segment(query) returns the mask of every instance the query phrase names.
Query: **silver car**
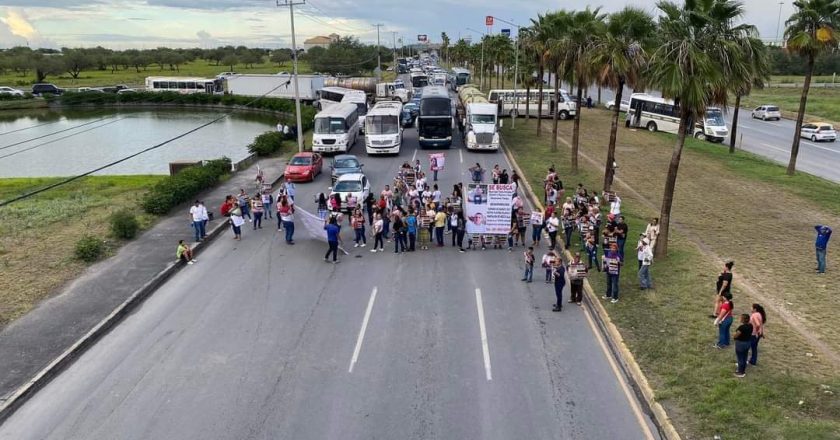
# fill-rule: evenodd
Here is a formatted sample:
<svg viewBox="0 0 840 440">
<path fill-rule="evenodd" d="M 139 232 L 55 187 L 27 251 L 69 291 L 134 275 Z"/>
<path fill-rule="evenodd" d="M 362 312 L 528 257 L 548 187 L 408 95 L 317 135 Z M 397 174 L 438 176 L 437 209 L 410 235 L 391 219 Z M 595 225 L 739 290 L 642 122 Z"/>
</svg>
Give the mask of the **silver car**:
<svg viewBox="0 0 840 440">
<path fill-rule="evenodd" d="M 802 125 L 800 132 L 800 137 L 809 139 L 813 142 L 822 141 L 834 142 L 836 139 L 836 133 L 831 124 L 820 122 L 816 122 L 814 123 L 807 123 Z"/>
<path fill-rule="evenodd" d="M 763 105 L 754 109 L 751 113 L 752 118 L 756 119 L 769 120 L 781 120 L 781 113 L 779 107 L 774 105 Z"/>
</svg>

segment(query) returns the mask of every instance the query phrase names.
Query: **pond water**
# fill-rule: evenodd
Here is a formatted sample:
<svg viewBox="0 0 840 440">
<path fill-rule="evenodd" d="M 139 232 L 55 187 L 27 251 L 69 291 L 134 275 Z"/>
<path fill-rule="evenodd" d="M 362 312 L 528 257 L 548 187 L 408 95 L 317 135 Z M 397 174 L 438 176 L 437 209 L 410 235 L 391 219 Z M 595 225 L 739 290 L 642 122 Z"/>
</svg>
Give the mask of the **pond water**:
<svg viewBox="0 0 840 440">
<path fill-rule="evenodd" d="M 78 175 L 158 144 L 210 121 L 221 115 L 223 111 L 179 109 L 175 110 L 85 110 L 22 112 L 0 112 L 0 177 L 37 177 Z M 258 134 L 272 129 L 276 121 L 273 115 L 239 112 L 163 146 L 101 171 L 96 174 L 122 175 L 139 174 L 168 174 L 170 162 L 185 160 L 207 160 L 227 156 L 235 162 L 248 156 L 247 146 Z"/>
</svg>

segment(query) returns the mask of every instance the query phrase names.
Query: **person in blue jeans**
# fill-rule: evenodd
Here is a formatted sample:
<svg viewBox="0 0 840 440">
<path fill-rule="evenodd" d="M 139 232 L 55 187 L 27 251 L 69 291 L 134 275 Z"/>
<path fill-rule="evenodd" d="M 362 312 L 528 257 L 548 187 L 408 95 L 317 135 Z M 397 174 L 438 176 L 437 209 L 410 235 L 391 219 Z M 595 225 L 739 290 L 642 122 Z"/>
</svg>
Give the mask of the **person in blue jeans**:
<svg viewBox="0 0 840 440">
<path fill-rule="evenodd" d="M 610 249 L 605 252 L 603 257 L 603 268 L 606 274 L 607 280 L 607 292 L 603 299 L 610 299 L 612 303 L 617 303 L 619 300 L 619 285 L 620 273 L 622 262 L 617 244 L 613 243 Z"/>
<path fill-rule="evenodd" d="M 324 261 L 329 261 L 330 254 L 332 254 L 332 262 L 335 264 L 339 262 L 337 258 L 339 244 L 341 241 L 340 232 L 340 228 L 335 217 L 330 216 L 324 227 L 327 234 L 328 250 L 324 257 Z"/>
<path fill-rule="evenodd" d="M 817 235 L 815 244 L 816 252 L 817 266 L 816 271 L 821 274 L 825 273 L 826 265 L 826 259 L 827 245 L 833 230 L 829 227 L 824 225 L 816 225 L 815 228 Z"/>
<path fill-rule="evenodd" d="M 750 316 L 747 314 L 741 314 L 739 320 L 739 327 L 737 327 L 734 337 L 735 341 L 735 347 L 737 362 L 737 369 L 734 376 L 741 378 L 745 376 L 746 370 L 748 353 L 750 349 L 750 342 L 753 329 L 752 325 L 750 323 Z"/>
<path fill-rule="evenodd" d="M 731 293 L 726 292 L 722 295 L 724 300 L 724 301 L 720 308 L 718 316 L 715 320 L 715 324 L 718 328 L 718 340 L 714 347 L 720 349 L 730 346 L 730 330 L 733 320 L 733 312 L 734 306 Z"/>
<path fill-rule="evenodd" d="M 530 246 L 524 254 L 525 271 L 522 281 L 526 282 L 531 283 L 533 278 L 533 272 L 535 260 L 534 249 Z"/>
</svg>

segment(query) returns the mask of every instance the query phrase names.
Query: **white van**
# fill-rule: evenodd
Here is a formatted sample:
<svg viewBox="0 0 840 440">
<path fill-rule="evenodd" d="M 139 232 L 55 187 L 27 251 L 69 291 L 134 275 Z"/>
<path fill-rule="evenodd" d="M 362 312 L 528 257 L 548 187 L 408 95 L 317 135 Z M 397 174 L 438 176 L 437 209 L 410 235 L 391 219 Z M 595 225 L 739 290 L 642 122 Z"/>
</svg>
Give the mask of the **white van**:
<svg viewBox="0 0 840 440">
<path fill-rule="evenodd" d="M 399 154 L 402 142 L 402 134 L 403 130 L 400 124 L 400 117 L 402 109 L 402 104 L 397 101 L 381 101 L 376 104 L 367 115 L 365 119 L 365 140 L 366 152 L 369 154 Z"/>
<path fill-rule="evenodd" d="M 348 152 L 355 143 L 359 133 L 360 125 L 357 106 L 353 104 L 342 103 L 331 106 L 315 115 L 312 151 L 321 153 L 336 152 Z"/>
</svg>

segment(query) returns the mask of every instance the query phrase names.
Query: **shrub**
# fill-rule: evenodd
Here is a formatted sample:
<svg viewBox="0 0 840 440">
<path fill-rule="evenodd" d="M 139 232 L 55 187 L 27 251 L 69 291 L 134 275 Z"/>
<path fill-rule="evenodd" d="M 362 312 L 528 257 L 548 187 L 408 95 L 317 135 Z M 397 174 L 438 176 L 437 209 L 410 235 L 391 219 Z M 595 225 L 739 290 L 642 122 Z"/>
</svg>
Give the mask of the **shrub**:
<svg viewBox="0 0 840 440">
<path fill-rule="evenodd" d="M 200 192 L 215 185 L 221 177 L 229 172 L 231 168 L 231 161 L 227 157 L 206 162 L 203 166 L 190 167 L 157 183 L 144 197 L 141 203 L 144 210 L 149 214 L 160 215 L 168 213 L 171 208 L 194 198 Z"/>
<path fill-rule="evenodd" d="M 284 142 L 284 134 L 276 131 L 268 131 L 260 135 L 259 134 L 248 147 L 250 153 L 260 156 L 269 156 L 281 150 Z"/>
<path fill-rule="evenodd" d="M 76 258 L 89 263 L 97 260 L 101 258 L 105 251 L 105 246 L 103 241 L 95 237 L 87 235 L 77 241 L 75 249 L 75 254 Z"/>
<path fill-rule="evenodd" d="M 112 234 L 117 238 L 129 240 L 135 237 L 139 229 L 139 224 L 135 215 L 131 212 L 127 210 L 120 210 L 111 215 L 110 220 Z"/>
</svg>

